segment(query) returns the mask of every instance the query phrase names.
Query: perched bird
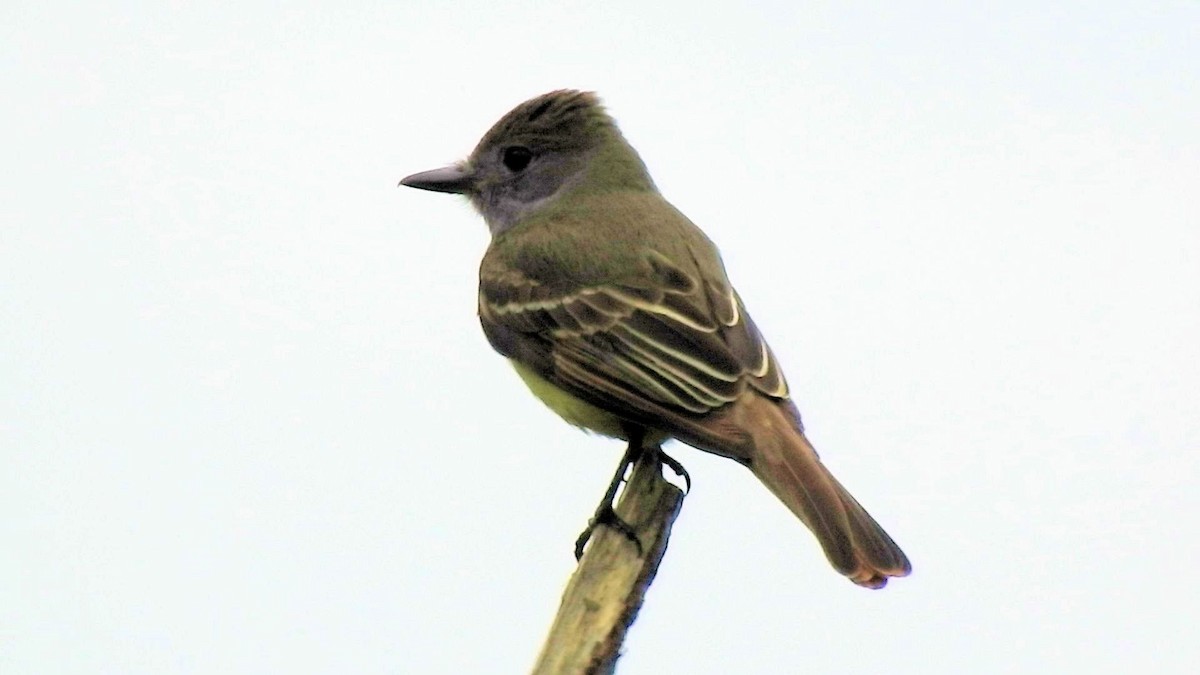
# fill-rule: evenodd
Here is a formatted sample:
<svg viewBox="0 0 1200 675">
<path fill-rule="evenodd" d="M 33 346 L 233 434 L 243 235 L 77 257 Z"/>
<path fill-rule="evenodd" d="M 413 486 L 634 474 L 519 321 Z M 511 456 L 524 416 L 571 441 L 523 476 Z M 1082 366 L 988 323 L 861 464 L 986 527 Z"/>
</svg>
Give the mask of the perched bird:
<svg viewBox="0 0 1200 675">
<path fill-rule="evenodd" d="M 491 242 L 481 263 L 478 312 L 490 345 L 509 359 L 530 390 L 569 423 L 649 449 L 671 437 L 745 465 L 815 534 L 833 568 L 859 585 L 876 589 L 911 570 L 909 561 L 895 542 L 824 466 L 807 438 L 780 367 L 727 278 L 718 250 L 705 234 L 660 194 L 639 157 L 593 93 L 561 89 L 524 102 L 494 124 L 465 162 L 412 175 L 400 182 L 409 187 L 466 195 L 491 229 Z"/>
</svg>

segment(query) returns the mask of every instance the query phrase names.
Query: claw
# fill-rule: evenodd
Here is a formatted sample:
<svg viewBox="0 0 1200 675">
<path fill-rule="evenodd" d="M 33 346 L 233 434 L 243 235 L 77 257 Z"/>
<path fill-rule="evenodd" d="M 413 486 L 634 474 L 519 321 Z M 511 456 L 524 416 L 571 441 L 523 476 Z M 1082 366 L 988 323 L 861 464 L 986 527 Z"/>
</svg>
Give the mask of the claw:
<svg viewBox="0 0 1200 675">
<path fill-rule="evenodd" d="M 690 476 L 682 464 L 662 451 L 660 447 L 658 450 L 658 455 L 660 462 L 668 467 L 685 481 L 685 494 L 689 494 L 692 486 L 692 484 Z"/>
<path fill-rule="evenodd" d="M 620 518 L 615 512 L 610 504 L 604 504 L 597 511 L 595 516 L 590 520 L 588 525 L 576 540 L 574 552 L 577 562 L 581 558 L 585 547 L 597 527 L 601 525 L 606 525 L 616 530 L 635 545 L 639 557 L 643 555 L 644 549 L 633 527 Z"/>
</svg>

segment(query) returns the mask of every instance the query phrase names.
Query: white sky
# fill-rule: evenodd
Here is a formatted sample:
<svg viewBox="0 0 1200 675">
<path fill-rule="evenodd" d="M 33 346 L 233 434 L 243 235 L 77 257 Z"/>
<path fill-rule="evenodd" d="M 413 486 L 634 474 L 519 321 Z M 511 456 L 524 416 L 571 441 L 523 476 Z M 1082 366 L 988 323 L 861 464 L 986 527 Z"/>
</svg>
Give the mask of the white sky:
<svg viewBox="0 0 1200 675">
<path fill-rule="evenodd" d="M 881 593 L 860 590 L 831 572 L 807 531 L 740 466 L 677 446 L 694 479 L 657 581 L 628 642 L 620 673 L 1185 673 L 1200 663 L 1197 561 L 1200 383 L 1200 7 L 1194 3 L 968 3 L 778 4 L 750 10 L 696 3 L 421 3 L 409 1 L 332 5 L 5 2 L 0 11 L 0 191 L 0 673 L 516 673 L 531 665 L 573 566 L 571 547 L 621 454 L 619 443 L 582 435 L 541 408 L 484 340 L 474 317 L 476 264 L 488 240 L 483 224 L 460 199 L 394 187 L 401 176 L 464 157 L 494 120 L 524 99 L 561 86 L 598 90 L 668 197 L 721 244 L 730 273 L 784 365 L 815 442 L 830 466 L 905 547 L 916 570 Z"/>
</svg>

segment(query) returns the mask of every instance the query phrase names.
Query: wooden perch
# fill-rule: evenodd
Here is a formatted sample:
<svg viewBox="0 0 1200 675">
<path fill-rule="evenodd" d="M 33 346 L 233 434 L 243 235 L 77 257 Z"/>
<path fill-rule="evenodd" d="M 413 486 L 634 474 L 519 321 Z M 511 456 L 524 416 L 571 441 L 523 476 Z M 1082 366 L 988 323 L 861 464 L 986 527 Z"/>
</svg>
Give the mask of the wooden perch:
<svg viewBox="0 0 1200 675">
<path fill-rule="evenodd" d="M 616 515 L 634 528 L 645 555 L 639 555 L 636 545 L 623 534 L 606 525 L 597 528 L 565 590 L 562 602 L 533 671 L 534 675 L 601 675 L 613 672 L 627 629 L 634 621 L 665 552 L 672 525 L 682 505 L 683 491 L 663 478 L 658 452 L 647 451 L 637 462 L 616 506 Z"/>
</svg>

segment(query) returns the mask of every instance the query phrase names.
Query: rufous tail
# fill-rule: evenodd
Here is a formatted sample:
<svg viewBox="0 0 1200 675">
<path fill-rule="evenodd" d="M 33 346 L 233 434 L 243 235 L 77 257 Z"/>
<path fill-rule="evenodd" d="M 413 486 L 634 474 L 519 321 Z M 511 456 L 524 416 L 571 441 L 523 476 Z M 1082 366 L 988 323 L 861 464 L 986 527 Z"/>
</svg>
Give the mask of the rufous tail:
<svg viewBox="0 0 1200 675">
<path fill-rule="evenodd" d="M 807 525 L 817 538 L 833 567 L 858 585 L 875 589 L 885 587 L 889 577 L 907 576 L 911 570 L 911 565 L 902 550 L 859 503 L 822 464 L 815 450 L 799 428 L 798 417 L 793 420 L 791 406 L 759 398 L 756 403 L 758 422 L 752 430 L 754 452 L 749 466 L 757 477 Z"/>
</svg>

